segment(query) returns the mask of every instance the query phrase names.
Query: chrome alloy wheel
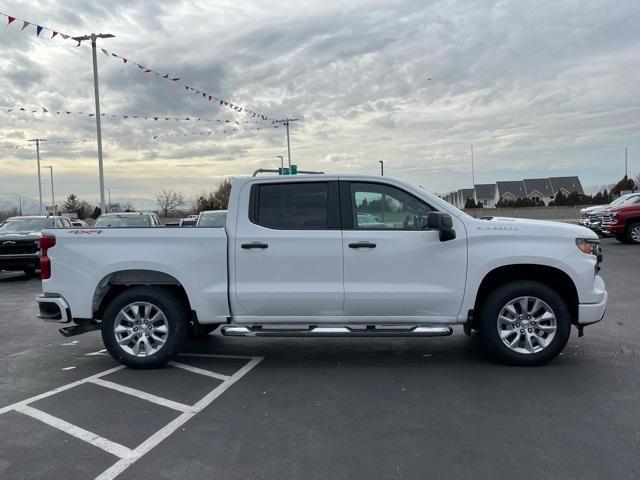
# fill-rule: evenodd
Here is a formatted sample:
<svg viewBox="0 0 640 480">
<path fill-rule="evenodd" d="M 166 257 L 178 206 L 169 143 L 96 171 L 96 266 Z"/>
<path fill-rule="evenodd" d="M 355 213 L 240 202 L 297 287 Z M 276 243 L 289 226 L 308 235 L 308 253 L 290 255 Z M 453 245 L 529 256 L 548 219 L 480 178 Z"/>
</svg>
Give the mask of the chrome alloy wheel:
<svg viewBox="0 0 640 480">
<path fill-rule="evenodd" d="M 501 310 L 497 320 L 498 333 L 503 343 L 514 352 L 525 354 L 531 354 L 540 352 L 548 346 L 555 336 L 557 329 L 557 323 L 555 314 L 549 305 L 536 297 L 525 296 L 516 298 L 508 302 Z"/>
<path fill-rule="evenodd" d="M 116 317 L 114 324 L 114 331 L 117 343 L 125 352 L 138 357 L 144 357 L 152 355 L 161 349 L 167 341 L 169 333 L 169 328 L 166 316 L 157 306 L 147 302 L 133 302 L 122 308 Z"/>
<path fill-rule="evenodd" d="M 630 231 L 630 236 L 633 241 L 637 243 L 640 243 L 640 225 L 635 225 Z"/>
</svg>

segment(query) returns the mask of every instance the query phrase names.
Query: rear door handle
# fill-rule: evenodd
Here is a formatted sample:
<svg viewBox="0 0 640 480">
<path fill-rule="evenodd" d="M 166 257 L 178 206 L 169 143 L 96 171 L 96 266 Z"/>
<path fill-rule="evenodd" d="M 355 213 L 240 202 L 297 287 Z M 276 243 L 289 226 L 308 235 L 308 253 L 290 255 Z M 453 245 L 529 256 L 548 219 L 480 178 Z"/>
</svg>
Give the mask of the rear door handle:
<svg viewBox="0 0 640 480">
<path fill-rule="evenodd" d="M 264 249 L 268 248 L 268 244 L 259 242 L 253 242 L 249 243 L 241 244 L 241 248 L 246 249 Z"/>
<path fill-rule="evenodd" d="M 370 248 L 368 249 L 376 248 L 376 244 L 371 242 L 361 241 L 362 242 L 352 243 L 349 244 L 349 248 L 355 248 L 353 249 L 364 248 Z"/>
</svg>

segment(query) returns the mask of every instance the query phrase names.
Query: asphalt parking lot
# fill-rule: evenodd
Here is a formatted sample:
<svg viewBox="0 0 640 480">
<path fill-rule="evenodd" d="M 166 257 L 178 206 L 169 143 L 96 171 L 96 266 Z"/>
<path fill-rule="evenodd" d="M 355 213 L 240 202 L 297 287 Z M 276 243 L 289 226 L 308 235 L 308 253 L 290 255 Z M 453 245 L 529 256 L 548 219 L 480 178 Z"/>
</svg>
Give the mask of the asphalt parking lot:
<svg viewBox="0 0 640 480">
<path fill-rule="evenodd" d="M 217 335 L 188 343 L 182 356 L 165 369 L 150 371 L 125 370 L 105 354 L 98 332 L 66 339 L 57 333 L 57 326 L 37 321 L 34 298 L 40 288 L 39 280 L 12 273 L 0 273 L 0 473 L 2 480 L 45 478 L 200 479 L 415 479 L 433 478 L 640 479 L 640 248 L 605 239 L 603 274 L 610 293 L 606 320 L 585 330 L 585 336 L 579 339 L 575 330 L 563 355 L 547 366 L 535 368 L 503 367 L 487 359 L 476 336 L 468 337 L 457 331 L 452 337 L 436 339 L 302 339 L 224 338 Z"/>
</svg>

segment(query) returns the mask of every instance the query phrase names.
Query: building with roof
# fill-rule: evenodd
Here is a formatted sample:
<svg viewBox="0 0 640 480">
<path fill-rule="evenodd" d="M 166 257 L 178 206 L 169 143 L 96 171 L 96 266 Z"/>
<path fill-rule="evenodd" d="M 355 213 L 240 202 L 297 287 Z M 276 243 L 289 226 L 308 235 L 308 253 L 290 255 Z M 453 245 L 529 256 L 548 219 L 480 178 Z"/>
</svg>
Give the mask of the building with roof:
<svg viewBox="0 0 640 480">
<path fill-rule="evenodd" d="M 481 203 L 486 208 L 494 208 L 499 201 L 512 202 L 518 200 L 529 199 L 535 202 L 541 202 L 547 205 L 554 199 L 558 192 L 562 192 L 565 197 L 575 192 L 583 196 L 585 194 L 578 176 L 535 178 L 511 181 L 498 181 L 494 184 L 476 184 L 474 188 L 460 189 L 446 194 L 443 198 L 456 207 L 463 208 L 468 198 L 473 198 L 476 203 Z"/>
<path fill-rule="evenodd" d="M 581 195 L 585 195 L 580 181 L 577 176 L 568 176 L 566 177 L 551 177 L 549 178 L 552 188 L 554 192 L 554 197 L 560 190 L 566 196 L 574 192 L 576 192 Z"/>
<path fill-rule="evenodd" d="M 496 182 L 495 197 L 495 205 L 501 200 L 508 201 L 513 201 L 526 198 L 526 191 L 524 186 L 524 182 L 521 180 L 519 181 L 500 181 Z"/>
<path fill-rule="evenodd" d="M 476 184 L 474 188 L 475 196 L 475 200 L 476 204 L 481 203 L 484 208 L 495 208 L 495 196 L 496 184 L 492 183 L 493 184 Z"/>
<path fill-rule="evenodd" d="M 551 183 L 549 178 L 534 178 L 532 179 L 524 179 L 523 181 L 527 198 L 531 200 L 536 204 L 542 202 L 545 206 L 554 199 L 555 194 L 553 191 Z"/>
</svg>

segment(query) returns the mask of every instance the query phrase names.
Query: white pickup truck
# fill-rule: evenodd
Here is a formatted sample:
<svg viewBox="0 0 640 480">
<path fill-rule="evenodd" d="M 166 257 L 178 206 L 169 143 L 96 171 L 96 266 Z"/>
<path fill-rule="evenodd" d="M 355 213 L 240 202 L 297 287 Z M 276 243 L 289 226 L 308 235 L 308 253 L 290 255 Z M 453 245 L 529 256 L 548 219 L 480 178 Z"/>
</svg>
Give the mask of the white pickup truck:
<svg viewBox="0 0 640 480">
<path fill-rule="evenodd" d="M 597 235 L 583 227 L 561 223 L 503 218 L 475 219 L 419 187 L 390 177 L 339 175 L 241 178 L 233 182 L 225 228 L 178 228 L 47 229 L 41 241 L 42 294 L 37 299 L 43 320 L 75 323 L 60 332 L 69 336 L 100 328 L 106 348 L 116 360 L 130 367 L 148 368 L 161 366 L 179 352 L 189 330 L 205 334 L 220 326 L 223 336 L 443 336 L 452 334 L 452 326 L 460 325 L 467 334 L 477 329 L 489 351 L 505 364 L 538 365 L 555 358 L 567 344 L 572 323 L 582 335 L 583 326 L 602 320 L 608 296 L 599 273 L 601 255 Z"/>
</svg>

